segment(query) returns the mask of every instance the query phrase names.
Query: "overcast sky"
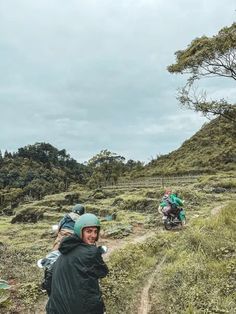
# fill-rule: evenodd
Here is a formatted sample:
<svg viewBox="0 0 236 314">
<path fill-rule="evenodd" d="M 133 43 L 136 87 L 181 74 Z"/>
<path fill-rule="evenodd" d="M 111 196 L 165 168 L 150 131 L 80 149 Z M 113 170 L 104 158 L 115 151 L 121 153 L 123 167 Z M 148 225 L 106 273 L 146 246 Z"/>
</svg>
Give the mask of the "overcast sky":
<svg viewBox="0 0 236 314">
<path fill-rule="evenodd" d="M 211 36 L 216 34 L 222 27 L 231 25 L 236 19 L 236 0 L 65 0 L 0 0 L 0 120 L 1 124 L 0 143 L 0 150 L 16 151 L 21 147 L 38 142 L 47 142 L 60 149 L 65 148 L 72 158 L 84 162 L 102 150 L 107 149 L 130 159 L 148 162 L 158 154 L 164 154 L 176 149 L 199 129 L 206 120 L 194 112 L 181 109 L 176 99 L 177 88 L 184 84 L 186 77 L 167 73 L 166 67 L 175 61 L 175 51 L 185 48 L 195 38 L 204 35 Z M 220 80 L 207 81 L 207 87 L 211 95 L 229 97 L 235 100 L 236 94 L 234 87 L 230 81 Z"/>
</svg>

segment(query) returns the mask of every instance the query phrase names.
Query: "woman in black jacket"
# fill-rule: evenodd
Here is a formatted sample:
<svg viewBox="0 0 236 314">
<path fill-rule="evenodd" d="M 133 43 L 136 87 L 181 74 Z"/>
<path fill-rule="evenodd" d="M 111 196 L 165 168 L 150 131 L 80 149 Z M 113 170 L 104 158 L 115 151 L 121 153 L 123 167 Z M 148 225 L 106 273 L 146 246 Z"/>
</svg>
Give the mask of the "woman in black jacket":
<svg viewBox="0 0 236 314">
<path fill-rule="evenodd" d="M 61 255 L 54 264 L 51 289 L 51 293 L 46 308 L 47 314 L 103 314 L 105 310 L 100 289 L 99 286 L 98 279 L 104 277 L 108 274 L 108 269 L 101 256 L 102 252 L 101 248 L 96 246 L 96 241 L 98 240 L 100 228 L 100 222 L 96 216 L 92 214 L 84 214 L 76 221 L 74 229 L 75 235 L 65 238 L 62 242 L 59 248 Z"/>
</svg>

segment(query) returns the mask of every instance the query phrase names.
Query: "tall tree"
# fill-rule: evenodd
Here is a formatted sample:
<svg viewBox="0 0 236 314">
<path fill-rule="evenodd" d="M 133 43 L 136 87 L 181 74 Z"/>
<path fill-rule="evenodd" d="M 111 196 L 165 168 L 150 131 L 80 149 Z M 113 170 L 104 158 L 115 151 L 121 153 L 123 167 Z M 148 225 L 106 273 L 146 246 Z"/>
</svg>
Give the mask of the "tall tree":
<svg viewBox="0 0 236 314">
<path fill-rule="evenodd" d="M 212 37 L 203 36 L 199 38 L 194 39 L 191 43 L 185 50 L 176 51 L 176 62 L 167 68 L 170 73 L 184 74 L 188 74 L 190 75 L 184 87 L 179 90 L 178 99 L 182 105 L 188 108 L 202 113 L 206 116 L 212 115 L 221 115 L 232 121 L 236 122 L 235 116 L 236 104 L 230 104 L 224 99 L 208 101 L 206 92 L 197 93 L 195 84 L 197 81 L 206 77 L 220 77 L 232 79 L 236 81 L 236 23 L 233 23 L 231 26 L 222 28 L 218 34 Z"/>
<path fill-rule="evenodd" d="M 88 166 L 92 175 L 88 183 L 88 185 L 92 187 L 96 186 L 100 186 L 104 184 L 111 183 L 116 183 L 118 179 L 122 174 L 124 170 L 124 163 L 125 159 L 124 157 L 111 152 L 107 150 L 102 150 L 102 151 L 93 157 L 88 161 Z"/>
</svg>

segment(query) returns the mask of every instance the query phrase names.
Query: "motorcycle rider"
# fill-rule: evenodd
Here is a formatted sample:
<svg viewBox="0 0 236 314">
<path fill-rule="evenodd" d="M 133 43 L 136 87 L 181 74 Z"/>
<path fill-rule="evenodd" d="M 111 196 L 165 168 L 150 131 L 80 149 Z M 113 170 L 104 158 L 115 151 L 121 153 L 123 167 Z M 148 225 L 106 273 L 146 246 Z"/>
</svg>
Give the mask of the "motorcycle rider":
<svg viewBox="0 0 236 314">
<path fill-rule="evenodd" d="M 74 226 L 76 221 L 79 217 L 85 213 L 85 209 L 83 205 L 81 204 L 76 204 L 72 209 L 70 213 L 65 214 L 63 218 L 60 221 L 58 225 L 58 228 L 56 236 L 57 236 L 55 241 L 53 245 L 53 251 L 58 250 L 60 243 L 65 236 L 69 236 L 73 234 L 74 232 Z"/>
<path fill-rule="evenodd" d="M 166 216 L 167 216 L 172 213 L 178 216 L 179 210 L 180 212 L 180 207 L 183 206 L 184 201 L 180 198 L 178 196 L 177 191 L 173 191 L 169 188 L 168 187 L 165 191 L 164 195 L 160 204 L 158 208 L 158 211 Z"/>
<path fill-rule="evenodd" d="M 37 264 L 40 268 L 44 268 L 44 278 L 41 285 L 42 290 L 46 291 L 49 296 L 50 294 L 50 289 L 52 274 L 52 269 L 53 265 L 58 258 L 61 254 L 59 250 L 58 250 L 61 243 L 64 238 L 70 236 L 74 234 L 74 226 L 79 217 L 85 213 L 85 209 L 83 205 L 81 204 L 76 204 L 72 209 L 70 213 L 65 214 L 63 218 L 60 220 L 57 231 L 57 236 L 55 241 L 53 245 L 53 250 L 43 258 L 38 261 Z"/>
<path fill-rule="evenodd" d="M 99 286 L 98 279 L 104 277 L 108 274 L 108 270 L 107 266 L 103 260 L 101 247 L 96 247 L 96 242 L 99 238 L 100 226 L 100 222 L 96 216 L 92 214 L 86 213 L 77 220 L 74 227 L 74 235 L 67 237 L 63 240 L 59 249 L 61 254 L 57 261 L 53 267 L 53 272 L 51 288 L 51 293 L 46 308 L 47 314 L 66 314 L 64 313 L 73 314 L 103 314 L 105 311 L 105 307 L 102 299 L 102 295 Z"/>
</svg>

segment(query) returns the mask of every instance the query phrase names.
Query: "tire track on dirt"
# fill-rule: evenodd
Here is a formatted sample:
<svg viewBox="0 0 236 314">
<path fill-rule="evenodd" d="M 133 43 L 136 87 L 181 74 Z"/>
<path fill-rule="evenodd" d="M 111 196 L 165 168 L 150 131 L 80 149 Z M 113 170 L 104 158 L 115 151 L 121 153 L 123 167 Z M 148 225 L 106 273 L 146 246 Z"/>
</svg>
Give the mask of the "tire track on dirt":
<svg viewBox="0 0 236 314">
<path fill-rule="evenodd" d="M 166 256 L 164 256 L 160 263 L 157 264 L 155 269 L 154 272 L 152 272 L 148 280 L 146 285 L 144 287 L 141 296 L 140 307 L 139 305 L 138 313 L 136 314 L 148 314 L 151 308 L 151 306 L 149 298 L 149 292 L 150 288 L 152 285 L 153 281 L 156 276 L 161 270 L 161 268 L 164 262 L 165 262 Z"/>
<path fill-rule="evenodd" d="M 127 245 L 130 244 L 136 244 L 144 242 L 146 239 L 155 235 L 155 232 L 153 231 L 148 231 L 144 233 L 142 232 L 140 232 L 136 233 L 126 238 L 122 239 L 101 239 L 101 241 L 102 245 L 106 245 L 108 247 L 108 251 L 103 257 L 105 261 L 108 261 L 110 256 L 113 252 L 123 248 Z"/>
</svg>

